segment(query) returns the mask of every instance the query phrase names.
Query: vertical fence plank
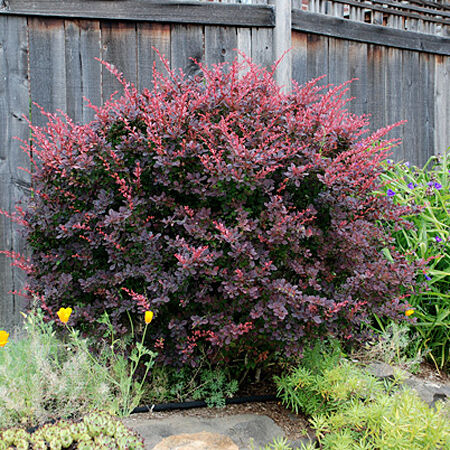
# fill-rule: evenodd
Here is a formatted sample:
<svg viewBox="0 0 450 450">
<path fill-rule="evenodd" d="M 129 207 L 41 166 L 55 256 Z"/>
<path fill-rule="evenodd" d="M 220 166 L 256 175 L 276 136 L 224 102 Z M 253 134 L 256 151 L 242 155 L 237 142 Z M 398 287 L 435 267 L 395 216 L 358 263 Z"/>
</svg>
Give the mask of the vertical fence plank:
<svg viewBox="0 0 450 450">
<path fill-rule="evenodd" d="M 0 21 L 0 121 L 1 125 L 0 130 L 0 209 L 10 212 L 14 211 L 14 207 L 18 201 L 25 200 L 29 193 L 30 178 L 28 174 L 18 167 L 29 169 L 30 165 L 27 155 L 20 149 L 21 143 L 15 137 L 22 139 L 26 141 L 29 133 L 27 124 L 21 115 L 29 116 L 29 95 L 27 59 L 28 55 L 27 42 L 27 19 L 23 17 L 15 17 L 1 16 Z M 25 306 L 24 298 L 8 292 L 22 289 L 25 282 L 25 273 L 20 269 L 11 267 L 11 260 L 2 254 L 0 258 L 0 328 L 13 332 L 13 327 L 19 324 L 21 317 L 19 313 Z M 27 250 L 19 226 L 4 216 L 0 214 L 0 250 L 14 251 L 26 254 Z"/>
<path fill-rule="evenodd" d="M 253 28 L 251 32 L 251 56 L 254 63 L 259 64 L 267 68 L 271 67 L 275 61 L 274 60 L 272 48 L 272 38 L 273 30 L 268 28 Z"/>
<path fill-rule="evenodd" d="M 307 39 L 307 35 L 293 30 L 292 39 L 292 79 L 301 85 L 308 81 L 307 60 L 308 56 Z"/>
<path fill-rule="evenodd" d="M 385 69 L 385 119 L 387 125 L 395 123 L 404 119 L 403 109 L 402 108 L 403 100 L 402 77 L 402 51 L 394 48 L 386 48 L 385 51 L 386 60 Z M 402 138 L 404 126 L 396 128 L 390 132 L 389 138 Z M 394 149 L 394 156 L 396 160 L 403 159 L 403 145 L 402 145 Z"/>
<path fill-rule="evenodd" d="M 66 74 L 67 108 L 67 112 L 70 117 L 79 122 L 86 123 L 93 119 L 95 113 L 92 109 L 87 107 L 83 97 L 88 98 L 93 104 L 100 105 L 102 101 L 101 91 L 101 77 L 102 67 L 100 62 L 94 58 L 101 58 L 100 33 L 100 26 L 98 21 L 67 21 L 65 23 L 65 52 Z"/>
<path fill-rule="evenodd" d="M 422 88 L 423 107 L 422 118 L 423 122 L 419 124 L 421 131 L 419 132 L 423 135 L 422 144 L 422 148 L 418 148 L 418 164 L 424 165 L 429 158 L 434 154 L 435 141 L 434 137 L 435 125 L 435 114 L 434 107 L 435 99 L 433 94 L 434 90 L 435 76 L 434 71 L 435 67 L 434 62 L 434 56 L 423 53 L 419 55 L 419 73 L 421 74 Z"/>
<path fill-rule="evenodd" d="M 138 89 L 149 88 L 150 90 L 153 77 L 153 65 L 159 72 L 165 73 L 164 65 L 157 53 L 156 50 L 160 53 L 161 57 L 165 57 L 170 62 L 170 25 L 164 24 L 148 23 L 137 23 L 138 78 Z"/>
<path fill-rule="evenodd" d="M 58 108 L 66 112 L 67 107 L 66 98 L 66 78 L 65 55 L 65 40 L 64 21 L 60 19 L 42 18 L 28 18 L 29 30 L 29 38 L 30 84 L 31 100 L 43 107 L 46 111 L 54 113 Z M 46 125 L 47 119 L 42 115 L 37 107 L 32 105 L 32 120 L 35 125 Z"/>
<path fill-rule="evenodd" d="M 237 28 L 237 47 L 239 51 L 237 57 L 239 62 L 243 62 L 245 57 L 250 58 L 251 56 L 251 28 Z"/>
<path fill-rule="evenodd" d="M 326 36 L 322 36 L 311 34 L 307 34 L 307 75 L 308 79 L 315 78 L 328 73 L 328 39 Z M 326 78 L 321 81 L 321 84 L 328 84 L 329 81 Z"/>
<path fill-rule="evenodd" d="M 411 51 L 403 50 L 402 68 L 403 80 L 402 84 L 403 92 L 403 101 L 402 106 L 404 118 L 408 121 L 403 130 L 403 159 L 409 161 L 413 161 L 419 164 L 421 159 L 420 152 L 424 151 L 423 146 L 423 136 L 424 132 L 423 127 L 424 120 L 423 113 L 423 101 L 424 103 L 422 80 L 422 75 L 419 71 L 419 53 Z"/>
<path fill-rule="evenodd" d="M 437 55 L 435 57 L 435 72 L 434 95 L 435 126 L 434 135 L 434 139 L 435 153 L 442 153 L 449 151 L 450 143 L 450 129 L 449 125 L 450 119 L 450 97 L 448 91 L 450 83 L 450 58 Z"/>
<path fill-rule="evenodd" d="M 328 38 L 328 75 L 327 79 L 329 83 L 338 84 L 348 81 L 350 78 L 348 67 L 349 67 L 348 60 L 348 41 L 340 39 Z"/>
<path fill-rule="evenodd" d="M 186 75 L 193 76 L 199 72 L 199 69 L 197 65 L 193 60 L 200 62 L 204 62 L 204 46 L 203 42 L 204 38 L 204 33 L 202 27 L 191 25 L 181 25 L 175 24 L 171 26 L 171 65 L 172 69 L 176 69 L 181 68 Z"/>
<path fill-rule="evenodd" d="M 385 89 L 385 66 L 386 62 L 385 57 L 385 48 L 373 45 L 368 45 L 367 58 L 367 88 L 368 96 L 367 111 L 370 115 L 371 129 L 376 130 L 387 125 L 385 115 L 385 97 L 384 93 Z"/>
<path fill-rule="evenodd" d="M 370 88 L 367 83 L 367 44 L 355 42 L 349 42 L 348 47 L 348 73 L 350 79 L 357 78 L 350 86 L 350 95 L 355 98 L 351 103 L 351 110 L 355 113 L 359 115 L 367 113 L 368 93 L 368 89 Z"/>
<path fill-rule="evenodd" d="M 272 44 L 273 48 L 273 57 L 275 61 L 279 61 L 278 64 L 277 69 L 274 75 L 277 82 L 281 87 L 282 85 L 284 91 L 288 92 L 291 90 L 292 70 L 292 53 L 288 51 L 292 48 L 292 30 L 291 0 L 271 0 L 270 2 L 275 8 L 275 27 L 273 31 L 273 40 Z"/>
<path fill-rule="evenodd" d="M 236 58 L 237 54 L 235 50 L 238 45 L 237 32 L 235 27 L 229 27 L 207 26 L 205 28 L 205 61 L 208 65 L 226 62 L 231 62 Z"/>
<path fill-rule="evenodd" d="M 121 22 L 103 21 L 101 25 L 102 59 L 116 67 L 123 74 L 127 81 L 137 83 L 137 48 L 136 27 L 135 23 L 129 22 Z M 106 101 L 114 92 L 118 91 L 119 95 L 122 91 L 122 87 L 115 77 L 103 65 L 102 70 L 102 85 L 103 101 Z"/>
</svg>

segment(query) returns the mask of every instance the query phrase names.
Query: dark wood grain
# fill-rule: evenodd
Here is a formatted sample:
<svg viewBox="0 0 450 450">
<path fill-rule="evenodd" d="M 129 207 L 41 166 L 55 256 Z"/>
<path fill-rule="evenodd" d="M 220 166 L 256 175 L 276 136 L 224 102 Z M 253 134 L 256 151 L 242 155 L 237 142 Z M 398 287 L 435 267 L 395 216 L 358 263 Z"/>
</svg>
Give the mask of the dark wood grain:
<svg viewBox="0 0 450 450">
<path fill-rule="evenodd" d="M 102 60 L 113 65 L 125 78 L 129 82 L 136 83 L 138 78 L 137 73 L 137 39 L 136 24 L 129 22 L 101 21 L 101 35 L 102 51 L 101 56 Z M 108 100 L 112 94 L 116 92 L 120 95 L 123 90 L 122 86 L 114 75 L 104 66 L 102 68 L 102 93 L 103 101 Z"/>
<path fill-rule="evenodd" d="M 32 120 L 33 124 L 41 126 L 46 125 L 48 119 L 41 114 L 39 109 L 35 103 L 48 112 L 54 113 L 59 109 L 63 111 L 67 111 L 66 92 L 65 38 L 64 22 L 62 19 L 44 18 L 35 17 L 36 18 L 28 18 L 30 87 L 32 104 Z"/>
<path fill-rule="evenodd" d="M 29 158 L 21 148 L 22 143 L 15 138 L 27 141 L 29 133 L 27 124 L 22 115 L 29 116 L 29 110 L 27 52 L 27 18 L 13 17 L 0 17 L 0 121 L 1 125 L 0 130 L 0 209 L 10 212 L 14 212 L 14 206 L 18 201 L 26 199 L 29 195 L 30 176 L 19 167 L 30 169 Z M 19 324 L 21 319 L 20 312 L 24 309 L 25 303 L 24 298 L 10 292 L 21 290 L 25 283 L 25 273 L 20 269 L 11 266 L 12 260 L 0 253 L 0 328 L 12 332 L 14 326 Z M 26 254 L 25 242 L 21 232 L 21 227 L 3 215 L 0 215 L 0 250 L 13 251 Z"/>
<path fill-rule="evenodd" d="M 164 56 L 170 64 L 170 58 L 171 54 L 170 45 L 170 25 L 157 23 L 137 23 L 137 34 L 138 74 L 138 89 L 151 88 L 153 77 L 153 66 L 160 72 L 165 73 L 164 65 L 161 59 Z"/>
<path fill-rule="evenodd" d="M 227 4 L 200 2 L 150 2 L 143 0 L 129 0 L 115 1 L 113 6 L 109 1 L 94 1 L 72 0 L 68 1 L 34 0 L 10 0 L 8 9 L 1 10 L 0 14 L 36 15 L 49 17 L 84 18 L 140 21 L 140 20 L 156 22 L 222 25 L 273 27 L 275 22 L 273 8 L 268 5 L 253 5 Z"/>
<path fill-rule="evenodd" d="M 172 25 L 171 30 L 171 67 L 174 69 L 182 69 L 185 74 L 189 76 L 194 76 L 199 72 L 199 68 L 195 61 L 204 62 L 204 46 L 203 42 L 204 38 L 204 34 L 202 28 L 194 25 Z"/>
<path fill-rule="evenodd" d="M 83 96 L 87 98 L 95 105 L 99 105 L 102 103 L 101 80 L 102 66 L 97 59 L 101 57 L 100 32 L 100 26 L 98 21 L 65 20 L 65 48 L 66 82 L 67 110 L 68 115 L 76 121 L 86 123 L 93 119 L 95 114 L 93 110 L 87 106 L 87 102 L 83 100 Z"/>
<path fill-rule="evenodd" d="M 450 38 L 430 35 L 401 30 L 375 25 L 362 23 L 345 19 L 297 10 L 293 10 L 292 23 L 293 29 L 295 30 L 361 42 L 418 51 L 445 55 L 450 56 Z"/>
</svg>

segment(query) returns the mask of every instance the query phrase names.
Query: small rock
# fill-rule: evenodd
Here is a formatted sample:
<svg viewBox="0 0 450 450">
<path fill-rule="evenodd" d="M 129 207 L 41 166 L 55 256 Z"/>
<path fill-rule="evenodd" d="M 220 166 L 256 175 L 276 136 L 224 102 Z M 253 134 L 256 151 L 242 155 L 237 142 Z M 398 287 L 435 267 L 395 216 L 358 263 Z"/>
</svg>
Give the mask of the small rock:
<svg viewBox="0 0 450 450">
<path fill-rule="evenodd" d="M 420 398 L 429 405 L 433 407 L 438 400 L 445 401 L 449 400 L 450 396 L 450 390 L 449 386 L 427 382 L 415 377 L 411 377 L 405 381 L 406 385 L 415 390 Z"/>
<path fill-rule="evenodd" d="M 154 447 L 154 450 L 239 450 L 238 446 L 228 437 L 217 433 L 201 432 L 200 433 L 188 434 L 181 434 L 168 437 L 164 439 Z"/>
<path fill-rule="evenodd" d="M 384 363 L 378 362 L 376 363 L 372 363 L 367 366 L 367 370 L 373 375 L 378 378 L 383 379 L 389 379 L 394 377 L 394 369 L 389 365 Z"/>
</svg>

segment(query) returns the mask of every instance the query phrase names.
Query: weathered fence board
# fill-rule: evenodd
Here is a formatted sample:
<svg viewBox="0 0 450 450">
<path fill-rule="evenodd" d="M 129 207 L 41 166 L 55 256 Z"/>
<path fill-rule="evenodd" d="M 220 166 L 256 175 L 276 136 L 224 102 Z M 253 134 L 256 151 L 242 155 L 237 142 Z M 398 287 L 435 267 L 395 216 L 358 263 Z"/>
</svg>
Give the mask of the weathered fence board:
<svg viewBox="0 0 450 450">
<path fill-rule="evenodd" d="M 328 73 L 328 38 L 312 34 L 307 34 L 307 79 L 311 79 Z M 327 84 L 330 82 L 325 78 L 322 82 L 322 84 Z M 303 80 L 304 82 L 308 80 Z"/>
<path fill-rule="evenodd" d="M 235 27 L 226 27 L 228 28 L 213 26 L 205 26 L 205 63 L 208 65 L 226 62 L 232 62 L 236 57 L 236 52 L 233 50 L 236 49 L 238 44 L 237 31 Z"/>
<path fill-rule="evenodd" d="M 182 69 L 185 74 L 189 76 L 193 76 L 199 72 L 198 65 L 194 62 L 204 62 L 203 34 L 203 30 L 199 27 L 191 25 L 173 25 L 171 31 L 171 64 L 173 68 Z"/>
<path fill-rule="evenodd" d="M 30 164 L 27 156 L 20 148 L 22 144 L 13 137 L 27 141 L 29 133 L 27 124 L 22 116 L 29 116 L 28 75 L 27 52 L 27 19 L 20 17 L 2 17 L 0 21 L 0 168 L 0 210 L 12 212 L 16 203 L 29 194 L 29 174 L 19 167 L 29 170 Z M 18 323 L 19 313 L 24 307 L 24 299 L 18 295 L 9 293 L 20 289 L 24 283 L 25 276 L 23 271 L 11 266 L 11 259 L 0 253 L 0 329 L 10 329 Z M 19 226 L 4 216 L 0 214 L 0 250 L 26 253 L 23 239 L 21 235 Z"/>
<path fill-rule="evenodd" d="M 64 20 L 60 19 L 56 19 L 28 18 L 29 53 L 30 93 L 33 104 L 31 110 L 32 120 L 34 124 L 42 126 L 47 123 L 46 117 L 42 115 L 35 103 L 48 112 L 55 112 L 59 109 L 63 111 L 67 110 L 66 93 L 65 37 Z"/>
<path fill-rule="evenodd" d="M 137 82 L 140 89 L 151 88 L 153 68 L 154 67 L 159 71 L 164 73 L 165 69 L 160 57 L 163 57 L 170 62 L 170 25 L 166 24 L 150 23 L 137 23 L 137 47 L 138 63 L 138 78 Z M 157 55 L 156 49 L 160 52 L 160 56 Z"/>
<path fill-rule="evenodd" d="M 422 91 L 423 105 L 422 118 L 423 122 L 416 125 L 421 129 L 422 143 L 420 148 L 415 141 L 414 145 L 417 149 L 417 162 L 421 165 L 425 164 L 426 160 L 426 154 L 430 155 L 434 153 L 435 149 L 434 142 L 435 113 L 434 109 L 435 99 L 430 93 L 434 92 L 435 74 L 434 57 L 428 54 L 419 54 L 419 65 L 418 74 L 426 74 L 422 78 Z M 446 148 L 441 148 L 442 153 Z"/>
<path fill-rule="evenodd" d="M 271 29 L 261 28 L 253 28 L 251 35 L 251 57 L 254 62 L 268 68 L 270 68 L 274 62 L 274 59 L 272 49 L 272 42 L 273 32 Z"/>
<path fill-rule="evenodd" d="M 331 17 L 315 13 L 310 13 L 299 10 L 293 10 L 292 21 L 293 29 L 301 31 L 355 41 L 393 47 L 448 55 L 450 51 L 449 46 L 448 38 L 438 36 L 428 35 L 423 33 L 409 32 L 384 26 L 372 25 L 364 23 L 336 17 Z"/>
<path fill-rule="evenodd" d="M 300 84 L 304 83 L 308 78 L 307 69 L 307 57 L 308 53 L 307 42 L 307 35 L 304 33 L 299 33 L 294 31 L 292 34 L 292 80 L 293 80 Z"/>
<path fill-rule="evenodd" d="M 128 80 L 135 82 L 137 81 L 137 46 L 136 25 L 131 22 L 124 22 L 102 21 L 101 24 L 102 60 L 106 61 L 114 65 L 124 76 Z M 114 92 L 121 91 L 122 87 L 114 75 L 103 65 L 102 72 L 102 89 L 103 99 L 107 101 Z"/>
<path fill-rule="evenodd" d="M 378 129 L 383 127 L 387 124 L 385 116 L 385 72 L 384 68 L 387 63 L 384 47 L 377 46 L 369 44 L 367 48 L 367 111 L 371 113 L 370 121 L 373 129 Z"/>
<path fill-rule="evenodd" d="M 86 101 L 80 101 L 83 97 L 88 98 L 93 104 L 98 105 L 102 103 L 101 80 L 102 67 L 95 58 L 101 58 L 101 41 L 100 26 L 98 21 L 90 21 L 68 20 L 65 23 L 65 38 L 66 88 L 68 101 L 67 104 L 67 114 L 75 120 L 85 123 L 93 119 L 95 113 L 92 109 L 88 107 Z M 72 101 L 77 98 L 79 101 Z"/>
<path fill-rule="evenodd" d="M 450 97 L 449 93 L 450 79 L 450 57 L 435 56 L 435 74 L 434 97 L 434 109 L 435 113 L 434 134 L 434 144 L 435 152 L 442 153 L 448 149 L 450 145 L 450 128 L 449 124 L 450 120 Z"/>
<path fill-rule="evenodd" d="M 8 14 L 36 16 L 93 19 L 101 19 L 134 21 L 170 22 L 207 25 L 272 27 L 274 23 L 274 15 L 272 7 L 265 5 L 244 5 L 236 4 L 220 5 L 216 3 L 188 1 L 158 1 L 150 2 L 146 0 L 126 0 L 116 1 L 113 8 L 110 1 L 90 1 L 88 5 L 85 0 L 56 1 L 50 0 L 9 0 Z"/>
<path fill-rule="evenodd" d="M 351 104 L 351 110 L 357 114 L 361 115 L 369 113 L 367 106 L 368 100 L 368 92 L 369 90 L 367 68 L 367 44 L 356 42 L 349 42 L 348 53 L 348 59 L 349 75 L 350 79 L 356 78 L 356 80 L 350 84 L 350 94 L 354 99 Z"/>
<path fill-rule="evenodd" d="M 396 123 L 404 119 L 402 106 L 404 101 L 403 96 L 404 90 L 402 86 L 402 56 L 403 52 L 401 50 L 387 47 L 385 50 L 386 60 L 384 68 L 385 70 L 385 90 L 384 94 L 385 100 L 385 115 L 386 125 Z M 392 138 L 402 138 L 403 134 L 403 128 L 398 127 L 391 131 L 390 136 Z M 404 155 L 401 147 L 396 147 L 396 154 L 399 159 L 404 159 Z"/>
</svg>

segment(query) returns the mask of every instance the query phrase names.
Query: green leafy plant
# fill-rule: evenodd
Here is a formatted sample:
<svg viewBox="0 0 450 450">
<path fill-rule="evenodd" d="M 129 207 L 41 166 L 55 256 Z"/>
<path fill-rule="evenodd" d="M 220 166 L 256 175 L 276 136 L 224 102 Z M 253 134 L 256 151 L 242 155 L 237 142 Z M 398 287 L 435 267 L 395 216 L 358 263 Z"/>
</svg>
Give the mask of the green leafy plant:
<svg viewBox="0 0 450 450">
<path fill-rule="evenodd" d="M 43 314 L 39 308 L 30 312 L 26 317 L 23 336 L 10 341 L 7 346 L 0 348 L 0 427 L 22 424 L 31 425 L 39 424 L 55 418 L 75 418 L 94 409 L 103 409 L 120 416 L 127 416 L 138 405 L 144 392 L 144 383 L 157 355 L 143 346 L 147 324 L 144 329 L 141 340 L 131 349 L 131 354 L 127 355 L 120 340 L 116 340 L 113 333 L 109 334 L 111 344 L 102 346 L 99 353 L 94 354 L 90 352 L 91 341 L 80 337 L 78 330 L 68 327 L 69 334 L 61 338 L 56 332 L 52 323 L 44 321 Z M 58 315 L 63 323 L 67 323 L 71 313 L 70 308 L 62 308 Z M 141 362 L 145 369 L 139 381 L 136 375 Z M 109 321 L 105 315 L 100 319 L 104 324 Z"/>
<path fill-rule="evenodd" d="M 209 407 L 225 407 L 225 402 L 226 398 L 230 398 L 238 389 L 238 382 L 235 380 L 228 381 L 224 372 L 218 369 L 214 370 L 206 370 L 201 373 L 201 384 L 196 389 L 193 394 L 193 398 L 197 400 L 204 400 Z"/>
<path fill-rule="evenodd" d="M 406 389 L 395 392 L 392 396 L 382 392 L 369 402 L 355 399 L 346 408 L 324 415 L 317 415 L 311 418 L 310 422 L 323 449 L 355 448 L 360 449 L 392 449 L 397 450 L 408 449 L 412 450 L 450 448 L 450 425 L 442 403 L 436 404 L 436 410 L 432 409 L 419 398 L 415 392 Z"/>
<path fill-rule="evenodd" d="M 228 377 L 226 371 L 219 368 L 213 369 L 202 367 L 191 368 L 185 367 L 178 369 L 167 367 L 156 367 L 152 372 L 152 378 L 149 389 L 147 393 L 146 400 L 151 403 L 178 401 L 203 400 L 207 403 L 208 407 L 224 407 L 226 398 L 232 397 L 238 390 L 238 381 Z"/>
<path fill-rule="evenodd" d="M 417 372 L 423 359 L 423 355 L 418 347 L 417 341 L 421 339 L 417 333 L 412 334 L 410 327 L 406 324 L 391 323 L 384 327 L 381 332 L 377 333 L 373 340 L 368 342 L 362 347 L 357 348 L 352 355 L 363 362 L 372 361 L 380 361 L 395 366 L 413 373 Z"/>
<path fill-rule="evenodd" d="M 104 348 L 100 356 L 99 364 L 106 364 L 110 369 L 112 379 L 120 394 L 120 402 L 117 406 L 117 414 L 120 416 L 128 416 L 134 408 L 138 406 L 144 394 L 144 382 L 146 382 L 149 371 L 154 365 L 154 360 L 158 353 L 149 350 L 144 344 L 145 338 L 149 322 L 147 320 L 143 331 L 141 341 L 136 343 L 136 346 L 132 348 L 131 353 L 127 358 L 125 355 L 126 350 L 125 339 L 115 339 L 114 328 L 106 311 L 103 316 L 99 319 L 99 323 L 105 324 L 107 329 L 103 336 L 110 339 L 110 345 Z M 145 368 L 144 373 L 140 378 L 140 382 L 136 377 L 137 371 L 140 367 L 141 362 Z M 77 339 L 78 334 L 71 327 L 70 332 L 74 339 Z M 132 324 L 130 340 L 134 339 L 134 328 Z"/>
<path fill-rule="evenodd" d="M 404 388 L 401 384 L 401 376 L 397 374 L 393 382 L 381 382 L 353 363 L 341 358 L 336 363 L 324 353 L 324 363 L 314 371 L 306 367 L 298 367 L 283 377 L 277 379 L 278 393 L 283 403 L 295 412 L 302 411 L 310 415 L 310 423 L 315 432 L 320 448 L 334 450 L 343 449 L 400 450 L 409 449 L 414 450 L 425 449 L 450 448 L 450 425 L 448 419 L 448 404 L 437 402 L 435 411 L 420 399 L 414 391 Z M 279 447 L 286 450 L 291 447 Z"/>
<path fill-rule="evenodd" d="M 281 377 L 274 377 L 277 388 L 277 394 L 283 404 L 297 413 L 302 412 L 308 415 L 323 414 L 338 410 L 347 406 L 354 397 L 365 398 L 370 397 L 383 390 L 383 383 L 359 369 L 353 364 L 341 359 L 341 355 L 336 347 L 332 352 L 324 351 L 322 345 L 316 344 L 316 346 L 306 352 L 300 365 Z"/>
<path fill-rule="evenodd" d="M 83 349 L 88 345 L 86 341 L 79 338 L 76 345 L 72 339 L 67 339 L 65 343 L 58 337 L 52 325 L 44 322 L 41 310 L 38 309 L 26 316 L 23 336 L 11 339 L 7 346 L 0 348 L 0 427 L 19 425 L 34 425 L 56 418 L 77 417 L 94 409 L 102 408 L 113 411 L 115 399 L 114 387 L 111 383 L 107 367 L 94 363 Z"/>
<path fill-rule="evenodd" d="M 390 164 L 387 170 L 382 176 L 385 186 L 383 193 L 389 194 L 397 206 L 416 206 L 421 213 L 405 217 L 415 226 L 411 228 L 397 228 L 393 230 L 395 248 L 409 256 L 410 261 L 422 259 L 428 262 L 421 277 L 428 287 L 414 294 L 408 299 L 415 311 L 416 321 L 411 326 L 419 335 L 417 350 L 429 350 L 428 355 L 438 368 L 443 368 L 449 364 L 450 330 L 450 166 L 450 153 L 429 160 L 423 169 L 412 167 L 405 163 Z M 385 249 L 388 258 L 390 250 Z"/>
<path fill-rule="evenodd" d="M 94 412 L 84 416 L 80 422 L 61 421 L 45 425 L 34 432 L 30 433 L 20 428 L 12 428 L 0 432 L 0 450 L 15 449 L 27 450 L 29 449 L 40 450 L 68 448 L 86 449 L 113 448 L 120 450 L 144 449 L 143 440 L 135 433 L 109 414 L 102 412 Z"/>
</svg>

